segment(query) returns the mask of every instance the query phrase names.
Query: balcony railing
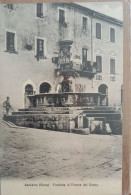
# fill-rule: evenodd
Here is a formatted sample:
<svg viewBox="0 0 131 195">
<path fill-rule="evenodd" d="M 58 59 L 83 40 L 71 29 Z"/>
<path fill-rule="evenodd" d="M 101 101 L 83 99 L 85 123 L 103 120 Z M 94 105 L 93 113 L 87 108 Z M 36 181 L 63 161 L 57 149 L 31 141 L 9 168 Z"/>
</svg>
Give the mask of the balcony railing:
<svg viewBox="0 0 131 195">
<path fill-rule="evenodd" d="M 89 79 L 93 78 L 96 73 L 97 73 L 97 69 L 96 62 L 93 62 L 93 64 L 91 64 L 91 61 L 87 61 L 82 63 L 78 63 L 68 60 L 68 59 L 63 61 L 57 57 L 56 57 L 52 59 L 52 62 L 58 65 L 58 67 L 59 68 L 55 69 L 56 73 L 59 71 L 60 72 L 65 71 L 63 72 L 68 71 L 68 72 L 71 71 L 75 71 L 79 76 L 88 77 Z"/>
</svg>

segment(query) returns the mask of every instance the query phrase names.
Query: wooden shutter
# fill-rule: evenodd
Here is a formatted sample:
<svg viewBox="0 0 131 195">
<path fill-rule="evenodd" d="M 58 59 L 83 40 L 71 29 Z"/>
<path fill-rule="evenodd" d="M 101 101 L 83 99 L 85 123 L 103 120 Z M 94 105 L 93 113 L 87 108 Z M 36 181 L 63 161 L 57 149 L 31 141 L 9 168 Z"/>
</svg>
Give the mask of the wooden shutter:
<svg viewBox="0 0 131 195">
<path fill-rule="evenodd" d="M 101 39 L 101 24 L 100 23 L 96 23 L 96 38 Z"/>
<path fill-rule="evenodd" d="M 65 22 L 65 11 L 60 9 L 59 10 L 59 24 L 64 24 Z"/>
<path fill-rule="evenodd" d="M 115 29 L 114 28 L 110 28 L 110 42 L 115 42 Z"/>
<path fill-rule="evenodd" d="M 7 4 L 8 9 L 14 10 L 13 9 L 13 4 Z"/>
<path fill-rule="evenodd" d="M 101 72 L 102 70 L 102 57 L 100 56 L 96 56 L 97 69 L 97 72 Z"/>
<path fill-rule="evenodd" d="M 7 32 L 7 51 L 14 52 L 15 48 L 14 50 L 14 40 L 15 34 L 10 32 Z"/>
<path fill-rule="evenodd" d="M 37 5 L 37 17 L 42 17 L 43 15 L 43 5 L 44 4 L 40 3 L 38 4 Z"/>
<path fill-rule="evenodd" d="M 115 59 L 110 59 L 110 72 L 111 74 L 115 74 Z"/>
<path fill-rule="evenodd" d="M 44 57 L 44 40 L 38 39 L 37 40 L 37 57 L 42 58 Z"/>
<path fill-rule="evenodd" d="M 83 30 L 87 30 L 87 18 L 85 17 L 83 17 Z"/>
</svg>

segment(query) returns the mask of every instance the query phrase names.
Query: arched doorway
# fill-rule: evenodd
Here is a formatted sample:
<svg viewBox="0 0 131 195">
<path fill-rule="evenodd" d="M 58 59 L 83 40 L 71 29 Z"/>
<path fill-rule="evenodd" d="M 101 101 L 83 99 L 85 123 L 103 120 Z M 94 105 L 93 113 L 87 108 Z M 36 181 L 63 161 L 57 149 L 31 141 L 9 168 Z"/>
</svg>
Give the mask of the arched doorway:
<svg viewBox="0 0 131 195">
<path fill-rule="evenodd" d="M 26 95 L 32 95 L 33 93 L 33 86 L 31 84 L 27 84 L 25 87 L 25 91 Z"/>
<path fill-rule="evenodd" d="M 25 87 L 24 103 L 26 109 L 27 108 L 29 107 L 29 100 L 27 96 L 29 95 L 33 95 L 33 86 L 31 84 L 27 84 Z"/>
<path fill-rule="evenodd" d="M 39 92 L 42 93 L 49 93 L 49 92 L 51 89 L 51 85 L 49 83 L 45 82 L 44 82 L 40 85 Z"/>
<path fill-rule="evenodd" d="M 98 91 L 100 94 L 100 105 L 103 106 L 108 106 L 108 86 L 106 84 L 102 84 L 98 87 Z"/>
</svg>

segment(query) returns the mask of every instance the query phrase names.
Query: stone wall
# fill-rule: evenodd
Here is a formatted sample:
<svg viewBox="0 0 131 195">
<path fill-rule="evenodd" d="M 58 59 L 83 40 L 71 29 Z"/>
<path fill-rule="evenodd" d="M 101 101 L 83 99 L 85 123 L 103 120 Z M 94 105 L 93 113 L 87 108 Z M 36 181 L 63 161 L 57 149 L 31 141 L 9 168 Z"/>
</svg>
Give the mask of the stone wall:
<svg viewBox="0 0 131 195">
<path fill-rule="evenodd" d="M 4 119 L 12 122 L 18 126 L 29 127 L 33 128 L 42 129 L 58 131 L 70 132 L 70 115 L 64 114 L 41 114 L 33 115 L 27 114 L 29 115 L 23 114 L 25 115 L 19 115 L 5 116 Z"/>
</svg>

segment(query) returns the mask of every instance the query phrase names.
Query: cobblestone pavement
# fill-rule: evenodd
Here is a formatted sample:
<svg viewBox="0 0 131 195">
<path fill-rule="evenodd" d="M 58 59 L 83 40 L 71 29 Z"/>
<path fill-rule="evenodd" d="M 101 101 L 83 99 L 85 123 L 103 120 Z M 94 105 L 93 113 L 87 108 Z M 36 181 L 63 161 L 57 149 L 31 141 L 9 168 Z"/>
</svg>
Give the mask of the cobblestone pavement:
<svg viewBox="0 0 131 195">
<path fill-rule="evenodd" d="M 7 177 L 27 179 L 32 178 L 43 178 L 47 179 L 64 178 L 72 178 L 79 179 L 83 181 L 89 178 L 91 179 L 104 178 L 111 178 L 115 179 L 117 178 L 121 179 L 121 154 L 122 136 L 96 135 L 83 135 L 73 134 L 43 130 L 39 130 L 27 128 L 23 129 L 19 128 L 10 128 L 0 120 L 0 164 L 2 177 L 7 178 Z"/>
</svg>

